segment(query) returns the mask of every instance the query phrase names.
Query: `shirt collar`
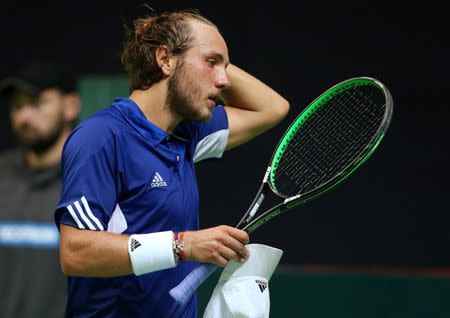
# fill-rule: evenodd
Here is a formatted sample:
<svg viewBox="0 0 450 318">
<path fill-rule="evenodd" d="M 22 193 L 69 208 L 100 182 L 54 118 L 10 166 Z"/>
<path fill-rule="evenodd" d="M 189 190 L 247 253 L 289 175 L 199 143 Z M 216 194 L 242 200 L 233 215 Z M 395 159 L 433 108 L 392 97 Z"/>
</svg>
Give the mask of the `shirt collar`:
<svg viewBox="0 0 450 318">
<path fill-rule="evenodd" d="M 114 103 L 111 105 L 114 107 L 120 112 L 128 123 L 132 126 L 150 143 L 155 147 L 165 140 L 169 138 L 169 134 L 149 121 L 141 110 L 136 103 L 132 100 L 128 98 L 115 98 Z"/>
</svg>

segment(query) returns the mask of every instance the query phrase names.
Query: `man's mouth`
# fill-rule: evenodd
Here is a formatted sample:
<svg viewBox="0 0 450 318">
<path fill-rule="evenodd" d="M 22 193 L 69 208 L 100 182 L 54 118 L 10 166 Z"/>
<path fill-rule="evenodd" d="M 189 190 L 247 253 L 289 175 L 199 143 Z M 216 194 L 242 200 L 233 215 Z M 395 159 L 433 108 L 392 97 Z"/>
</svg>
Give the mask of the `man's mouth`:
<svg viewBox="0 0 450 318">
<path fill-rule="evenodd" d="M 211 95 L 207 98 L 215 104 L 217 104 L 220 100 L 220 95 Z"/>
</svg>

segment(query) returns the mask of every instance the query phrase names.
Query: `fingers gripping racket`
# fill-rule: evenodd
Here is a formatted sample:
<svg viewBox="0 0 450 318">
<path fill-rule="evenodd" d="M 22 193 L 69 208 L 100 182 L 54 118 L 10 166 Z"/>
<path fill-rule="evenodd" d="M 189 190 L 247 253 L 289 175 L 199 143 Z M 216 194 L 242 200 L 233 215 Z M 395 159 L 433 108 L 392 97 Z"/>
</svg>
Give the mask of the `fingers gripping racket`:
<svg viewBox="0 0 450 318">
<path fill-rule="evenodd" d="M 257 194 L 249 208 L 236 227 L 251 233 L 268 221 L 285 211 L 322 195 L 344 180 L 367 160 L 380 143 L 389 126 L 393 110 L 392 98 L 387 88 L 378 80 L 367 77 L 359 77 L 344 81 L 332 87 L 317 98 L 297 117 L 284 134 L 276 147 Z M 187 303 L 195 291 L 218 266 L 210 264 L 200 264 L 177 286 L 168 292 L 176 301 L 182 304 Z M 255 216 L 264 199 L 271 191 L 279 197 L 281 202 L 257 216 Z"/>
</svg>

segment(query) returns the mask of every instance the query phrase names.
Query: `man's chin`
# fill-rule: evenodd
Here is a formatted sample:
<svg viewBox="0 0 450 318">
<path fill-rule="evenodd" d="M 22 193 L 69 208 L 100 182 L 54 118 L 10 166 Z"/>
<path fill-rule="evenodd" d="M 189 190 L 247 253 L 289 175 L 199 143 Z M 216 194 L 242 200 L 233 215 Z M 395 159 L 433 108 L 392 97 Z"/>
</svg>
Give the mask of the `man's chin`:
<svg viewBox="0 0 450 318">
<path fill-rule="evenodd" d="M 28 148 L 32 148 L 36 145 L 40 143 L 40 141 L 38 138 L 34 138 L 21 136 L 17 136 L 17 138 L 20 144 L 24 147 L 28 149 Z"/>
<path fill-rule="evenodd" d="M 189 120 L 200 121 L 206 121 L 210 119 L 212 115 L 212 109 L 206 108 L 207 109 L 203 109 L 194 113 L 192 113 L 187 116 L 185 116 L 185 119 Z"/>
<path fill-rule="evenodd" d="M 206 121 L 210 119 L 212 115 L 212 110 L 210 110 L 208 109 L 207 111 L 203 112 L 200 114 L 198 114 L 197 118 L 194 120 L 201 121 Z"/>
<path fill-rule="evenodd" d="M 31 151 L 37 153 L 43 153 L 47 151 L 55 144 L 56 140 L 55 138 L 29 138 L 19 137 L 18 135 L 18 140 L 21 146 L 28 151 Z"/>
</svg>

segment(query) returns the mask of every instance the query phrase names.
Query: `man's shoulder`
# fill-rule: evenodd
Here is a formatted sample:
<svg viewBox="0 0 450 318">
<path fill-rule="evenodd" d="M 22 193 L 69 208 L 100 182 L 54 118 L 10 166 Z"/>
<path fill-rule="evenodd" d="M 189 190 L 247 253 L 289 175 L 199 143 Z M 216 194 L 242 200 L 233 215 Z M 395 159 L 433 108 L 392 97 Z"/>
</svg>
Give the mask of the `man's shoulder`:
<svg viewBox="0 0 450 318">
<path fill-rule="evenodd" d="M 117 131 L 121 129 L 125 128 L 125 123 L 124 119 L 120 113 L 115 107 L 110 106 L 97 112 L 92 115 L 81 121 L 77 128 L 81 128 L 95 131 L 98 130 L 104 130 Z"/>
<path fill-rule="evenodd" d="M 2 177 L 0 180 L 0 197 L 4 198 L 4 196 L 10 194 L 10 190 L 16 188 L 13 192 L 18 191 L 17 186 L 19 183 L 23 183 L 24 179 L 23 177 L 27 175 L 27 172 L 25 164 L 25 159 L 23 151 L 18 147 L 14 147 L 0 152 L 0 174 Z"/>
<path fill-rule="evenodd" d="M 0 154 L 0 167 L 3 167 L 9 169 L 10 166 L 19 162 L 24 159 L 24 155 L 22 150 L 17 147 L 13 147 L 15 148 L 11 148 L 1 151 Z"/>
<path fill-rule="evenodd" d="M 74 129 L 69 137 L 68 141 L 72 143 L 79 142 L 84 145 L 93 143 L 98 146 L 119 135 L 123 132 L 128 130 L 128 127 L 121 114 L 112 107 L 107 107 L 80 122 Z"/>
</svg>

